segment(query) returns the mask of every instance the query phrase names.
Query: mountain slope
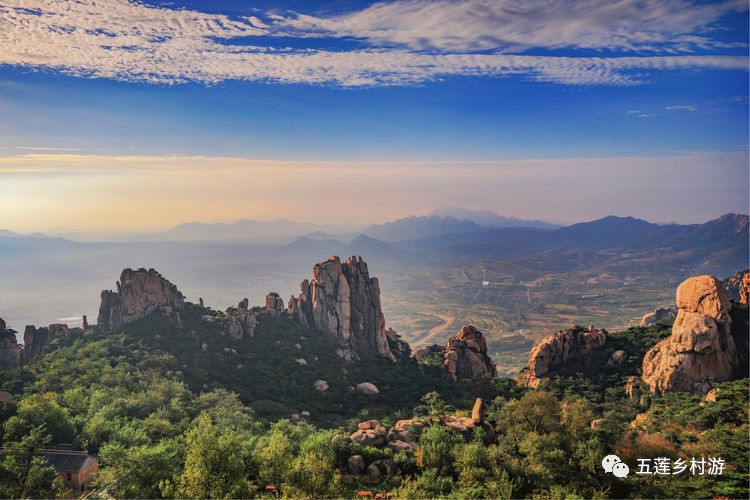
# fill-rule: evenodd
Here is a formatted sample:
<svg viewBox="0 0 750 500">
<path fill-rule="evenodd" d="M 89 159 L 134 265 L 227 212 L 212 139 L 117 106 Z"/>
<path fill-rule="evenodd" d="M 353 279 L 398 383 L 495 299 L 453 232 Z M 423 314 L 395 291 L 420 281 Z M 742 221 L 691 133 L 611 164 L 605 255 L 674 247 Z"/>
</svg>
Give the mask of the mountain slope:
<svg viewBox="0 0 750 500">
<path fill-rule="evenodd" d="M 481 233 L 488 229 L 469 220 L 459 220 L 454 217 L 426 216 L 412 216 L 383 224 L 371 226 L 363 231 L 364 235 L 389 242 L 411 239 L 426 238 L 438 235 L 469 233 Z"/>
</svg>

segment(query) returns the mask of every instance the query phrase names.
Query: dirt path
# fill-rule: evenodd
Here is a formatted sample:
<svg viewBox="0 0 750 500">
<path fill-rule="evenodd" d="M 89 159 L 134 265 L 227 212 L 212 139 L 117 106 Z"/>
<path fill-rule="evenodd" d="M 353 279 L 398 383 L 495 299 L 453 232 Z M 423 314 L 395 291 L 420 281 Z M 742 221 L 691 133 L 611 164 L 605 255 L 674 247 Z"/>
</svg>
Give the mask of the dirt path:
<svg viewBox="0 0 750 500">
<path fill-rule="evenodd" d="M 433 328 L 423 335 L 419 337 L 412 342 L 415 345 L 428 345 L 435 342 L 431 340 L 438 334 L 442 333 L 448 329 L 455 321 L 455 317 L 439 314 L 433 314 L 441 319 L 444 323 Z"/>
</svg>

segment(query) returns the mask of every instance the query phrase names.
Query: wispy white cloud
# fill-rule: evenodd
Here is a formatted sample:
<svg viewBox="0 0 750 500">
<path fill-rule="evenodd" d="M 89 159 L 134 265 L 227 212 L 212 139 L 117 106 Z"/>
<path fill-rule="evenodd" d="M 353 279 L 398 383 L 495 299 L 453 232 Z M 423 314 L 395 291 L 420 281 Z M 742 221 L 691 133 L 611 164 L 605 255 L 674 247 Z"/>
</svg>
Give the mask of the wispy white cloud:
<svg viewBox="0 0 750 500">
<path fill-rule="evenodd" d="M 666 105 L 665 110 L 670 111 L 688 111 L 693 112 L 698 110 L 698 105 L 694 104 L 690 104 L 688 105 L 673 105 L 667 106 Z"/>
<path fill-rule="evenodd" d="M 697 49 L 724 48 L 731 45 L 711 36 L 717 20 L 728 13 L 748 10 L 747 2 L 738 0 L 701 4 L 684 0 L 645 0 L 637 1 L 587 0 L 448 0 L 437 2 L 429 0 L 401 0 L 393 2 L 380 2 L 360 11 L 333 17 L 317 17 L 301 14 L 285 17 L 277 17 L 275 27 L 284 27 L 299 36 L 331 36 L 363 39 L 374 45 L 391 44 L 419 50 L 432 49 L 450 52 L 471 52 L 502 49 L 517 51 L 532 48 L 574 48 L 643 51 L 689 52 Z"/>
<path fill-rule="evenodd" d="M 149 6 L 126 0 L 0 0 L 0 64 L 56 70 L 69 75 L 163 84 L 193 81 L 212 84 L 227 80 L 241 80 L 352 86 L 407 85 L 457 75 L 502 77 L 516 75 L 535 80 L 577 85 L 634 85 L 647 80 L 650 73 L 667 70 L 747 69 L 746 57 L 728 55 L 684 55 L 677 52 L 704 47 L 720 48 L 721 43 L 703 34 L 722 13 L 743 9 L 742 2 L 723 2 L 712 9 L 678 0 L 667 1 L 645 0 L 639 9 L 627 2 L 583 1 L 536 2 L 485 1 L 471 0 L 445 2 L 403 1 L 378 4 L 347 16 L 326 19 L 300 15 L 237 18 L 194 11 Z M 370 46 L 346 50 L 291 49 L 274 43 L 280 34 L 299 37 L 320 36 L 361 38 Z M 638 49 L 661 48 L 657 55 L 578 57 L 528 55 L 522 52 L 529 47 L 569 47 L 583 48 Z M 477 53 L 490 49 L 503 49 L 507 52 Z M 580 3 L 593 10 L 584 14 Z M 656 21 L 662 15 L 665 20 L 660 26 Z"/>
</svg>

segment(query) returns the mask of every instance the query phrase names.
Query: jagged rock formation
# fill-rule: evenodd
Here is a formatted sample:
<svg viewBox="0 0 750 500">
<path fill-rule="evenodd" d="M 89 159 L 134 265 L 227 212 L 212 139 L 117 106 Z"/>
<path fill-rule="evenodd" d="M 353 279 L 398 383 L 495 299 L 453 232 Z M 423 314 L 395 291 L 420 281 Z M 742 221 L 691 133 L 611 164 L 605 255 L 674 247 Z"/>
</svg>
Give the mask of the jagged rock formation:
<svg viewBox="0 0 750 500">
<path fill-rule="evenodd" d="M 454 381 L 464 378 L 474 378 L 489 373 L 494 377 L 497 373 L 495 364 L 487 354 L 487 347 L 486 342 L 481 331 L 470 325 L 466 325 L 461 329 L 456 337 L 449 337 L 444 355 L 443 370 L 447 377 Z"/>
<path fill-rule="evenodd" d="M 677 307 L 659 307 L 652 312 L 647 314 L 643 316 L 640 322 L 639 326 L 643 327 L 647 327 L 660 321 L 671 318 L 675 318 L 677 314 Z"/>
<path fill-rule="evenodd" d="M 48 334 L 50 339 L 64 337 L 67 339 L 69 336 L 69 329 L 67 324 L 49 324 L 48 327 Z"/>
<path fill-rule="evenodd" d="M 48 351 L 47 346 L 55 339 L 69 339 L 69 328 L 67 324 L 51 324 L 46 327 L 37 328 L 33 325 L 26 325 L 24 332 L 24 342 L 23 355 L 24 363 Z"/>
<path fill-rule="evenodd" d="M 401 337 L 395 330 L 388 328 L 385 332 L 388 345 L 390 351 L 398 361 L 401 361 L 409 359 L 411 355 L 411 349 L 409 343 L 401 339 Z"/>
<path fill-rule="evenodd" d="M 736 370 L 738 355 L 731 329 L 732 325 L 731 308 L 726 291 L 714 276 L 705 275 L 688 278 L 677 288 L 676 301 L 679 310 L 670 337 L 660 342 L 645 354 L 643 362 L 643 378 L 652 393 L 657 392 L 680 391 L 704 393 L 710 388 L 710 383 L 729 380 Z"/>
<path fill-rule="evenodd" d="M 746 270 L 735 273 L 720 282 L 726 291 L 730 301 L 735 301 L 741 304 L 748 304 L 748 295 L 750 292 L 750 271 Z"/>
<path fill-rule="evenodd" d="M 270 292 L 266 297 L 265 302 L 265 309 L 270 315 L 272 317 L 277 319 L 281 317 L 281 315 L 286 309 L 284 303 L 279 294 L 274 292 Z"/>
<path fill-rule="evenodd" d="M 297 299 L 291 298 L 286 311 L 305 325 L 314 326 L 334 338 L 339 346 L 337 353 L 346 360 L 356 359 L 358 352 L 374 352 L 394 361 L 401 358 L 406 349 L 396 335 L 390 343 L 385 328 L 385 323 L 380 301 L 380 290 L 377 278 L 370 277 L 367 265 L 361 258 L 350 257 L 343 264 L 338 257 L 334 256 L 325 261 L 314 266 L 312 281 L 304 280 L 300 285 L 301 293 Z"/>
<path fill-rule="evenodd" d="M 101 295 L 101 303 L 97 322 L 99 327 L 108 328 L 114 331 L 120 331 L 124 325 L 144 317 L 155 311 L 159 311 L 173 320 L 178 326 L 182 323 L 179 313 L 184 307 L 184 296 L 176 287 L 152 268 L 147 271 L 143 269 L 133 270 L 128 268 L 122 271 L 120 279 L 117 283 L 117 292 L 104 290 Z"/>
<path fill-rule="evenodd" d="M 6 331 L 6 324 L 4 320 L 0 319 L 0 371 L 20 368 L 22 363 L 23 356 L 22 349 L 18 344 L 15 334 L 10 331 Z"/>
<path fill-rule="evenodd" d="M 251 338 L 255 336 L 255 329 L 257 326 L 257 317 L 254 312 L 248 310 L 249 304 L 249 300 L 245 298 L 238 303 L 238 308 L 236 313 L 230 314 L 229 321 L 228 330 L 230 337 L 236 340 L 240 340 L 247 336 Z"/>
<path fill-rule="evenodd" d="M 45 346 L 48 344 L 49 340 L 48 330 L 44 328 L 37 329 L 34 325 L 26 325 L 24 332 L 24 348 L 23 357 L 25 362 L 43 353 Z"/>
<path fill-rule="evenodd" d="M 587 331 L 577 326 L 564 331 L 560 331 L 544 339 L 532 349 L 528 365 L 528 371 L 525 378 L 526 385 L 536 388 L 541 382 L 542 378 L 554 370 L 562 367 L 572 361 L 577 360 L 596 349 L 600 348 L 606 343 L 607 335 L 606 331 L 596 329 L 591 325 Z"/>
</svg>

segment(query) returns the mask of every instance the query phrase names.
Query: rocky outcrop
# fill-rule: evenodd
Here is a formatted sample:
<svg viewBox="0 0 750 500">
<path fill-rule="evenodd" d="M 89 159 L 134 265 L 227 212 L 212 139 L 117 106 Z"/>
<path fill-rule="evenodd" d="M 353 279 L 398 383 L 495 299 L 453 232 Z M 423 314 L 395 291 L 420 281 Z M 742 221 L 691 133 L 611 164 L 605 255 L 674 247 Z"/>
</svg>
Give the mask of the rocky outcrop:
<svg viewBox="0 0 750 500">
<path fill-rule="evenodd" d="M 454 381 L 464 378 L 474 378 L 486 374 L 496 376 L 496 366 L 488 355 L 486 342 L 481 331 L 470 325 L 466 325 L 459 332 L 457 336 L 449 338 L 444 356 L 443 369 L 447 377 Z"/>
<path fill-rule="evenodd" d="M 677 314 L 677 307 L 659 307 L 652 312 L 647 314 L 642 317 L 639 326 L 643 327 L 647 327 L 651 325 L 667 319 L 675 318 Z"/>
<path fill-rule="evenodd" d="M 626 351 L 622 350 L 617 350 L 612 353 L 605 366 L 615 367 L 619 367 L 624 364 L 628 357 Z"/>
<path fill-rule="evenodd" d="M 179 326 L 181 322 L 179 313 L 184 307 L 184 297 L 175 286 L 153 269 L 140 269 L 136 270 L 126 269 L 121 272 L 120 279 L 117 283 L 117 292 L 106 290 L 102 292 L 97 326 L 115 331 L 121 330 L 124 325 L 144 317 L 153 312 L 158 311 L 173 320 Z"/>
<path fill-rule="evenodd" d="M 542 378 L 572 362 L 580 359 L 589 353 L 605 345 L 607 337 L 606 331 L 596 329 L 591 325 L 588 330 L 578 327 L 573 327 L 565 331 L 560 331 L 544 339 L 532 349 L 528 364 L 528 371 L 525 377 L 525 384 L 531 387 L 537 387 L 541 382 Z"/>
<path fill-rule="evenodd" d="M 327 381 L 321 379 L 317 379 L 313 384 L 313 389 L 319 392 L 324 392 L 328 390 L 330 386 Z"/>
<path fill-rule="evenodd" d="M 720 282 L 724 288 L 730 300 L 744 304 L 748 304 L 748 295 L 750 292 L 750 271 L 746 270 L 735 273 Z"/>
<path fill-rule="evenodd" d="M 726 292 L 714 276 L 703 275 L 686 279 L 677 289 L 676 300 L 678 311 L 670 337 L 660 342 L 645 354 L 643 361 L 642 377 L 652 393 L 659 392 L 679 391 L 701 393 L 708 391 L 711 383 L 729 380 L 734 373 L 739 359 L 732 332 L 731 306 Z"/>
<path fill-rule="evenodd" d="M 401 339 L 401 337 L 396 331 L 389 327 L 385 332 L 388 345 L 390 351 L 398 361 L 401 361 L 409 359 L 411 355 L 411 349 L 409 343 Z"/>
<path fill-rule="evenodd" d="M 249 300 L 245 297 L 238 305 L 237 311 L 229 314 L 228 332 L 231 338 L 236 340 L 240 340 L 246 337 L 254 337 L 257 324 L 257 315 L 252 311 L 248 310 L 249 304 Z"/>
<path fill-rule="evenodd" d="M 15 334 L 10 331 L 6 331 L 6 326 L 4 321 L 0 320 L 2 328 L 0 328 L 0 371 L 7 370 L 17 369 L 21 367 L 23 359 L 22 349 L 18 344 Z"/>
<path fill-rule="evenodd" d="M 69 338 L 69 329 L 67 324 L 49 324 L 48 327 L 48 334 L 50 339 L 59 338 L 65 338 L 65 339 Z"/>
<path fill-rule="evenodd" d="M 358 359 L 358 353 L 374 352 L 394 361 L 401 358 L 406 348 L 396 335 L 390 343 L 385 328 L 385 323 L 380 301 L 380 290 L 377 278 L 370 277 L 367 265 L 360 257 L 351 257 L 343 264 L 339 258 L 334 256 L 325 261 L 314 266 L 312 282 L 305 280 L 300 284 L 301 293 L 297 299 L 292 298 L 287 307 L 287 311 L 305 325 L 313 326 L 334 338 L 338 345 L 338 355 L 347 360 Z"/>
<path fill-rule="evenodd" d="M 24 335 L 23 339 L 24 347 L 23 357 L 26 362 L 35 357 L 43 353 L 44 349 L 48 342 L 49 338 L 47 329 L 42 328 L 38 329 L 33 325 L 27 325 L 24 331 Z"/>
<path fill-rule="evenodd" d="M 270 292 L 266 297 L 265 302 L 265 309 L 270 316 L 278 320 L 281 317 L 282 313 L 286 311 L 286 307 L 283 300 L 278 293 L 274 292 Z"/>
<path fill-rule="evenodd" d="M 368 382 L 364 382 L 356 385 L 355 390 L 357 394 L 361 394 L 367 396 L 371 396 L 378 395 L 380 391 L 374 384 Z"/>
<path fill-rule="evenodd" d="M 0 319 L 0 332 L 1 332 L 5 331 L 7 326 L 5 321 L 1 318 Z"/>
<path fill-rule="evenodd" d="M 69 338 L 69 328 L 67 324 L 51 324 L 46 327 L 37 328 L 33 325 L 26 325 L 24 332 L 24 338 L 23 358 L 25 363 L 32 359 L 49 351 L 48 345 L 58 338 L 58 345 L 61 340 L 63 345 Z"/>
</svg>

